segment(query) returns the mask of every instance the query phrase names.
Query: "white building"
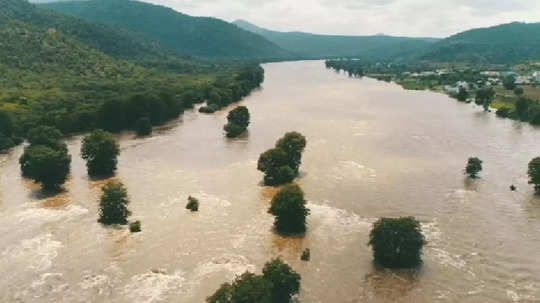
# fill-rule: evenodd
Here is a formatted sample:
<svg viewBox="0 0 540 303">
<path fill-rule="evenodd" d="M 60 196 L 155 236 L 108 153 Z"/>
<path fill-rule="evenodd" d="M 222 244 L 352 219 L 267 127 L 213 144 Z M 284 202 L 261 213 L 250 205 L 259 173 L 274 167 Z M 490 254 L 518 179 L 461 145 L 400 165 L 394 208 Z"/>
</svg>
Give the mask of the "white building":
<svg viewBox="0 0 540 303">
<path fill-rule="evenodd" d="M 533 81 L 538 82 L 540 82 L 540 71 L 536 71 L 538 72 L 534 72 L 532 76 Z"/>
</svg>

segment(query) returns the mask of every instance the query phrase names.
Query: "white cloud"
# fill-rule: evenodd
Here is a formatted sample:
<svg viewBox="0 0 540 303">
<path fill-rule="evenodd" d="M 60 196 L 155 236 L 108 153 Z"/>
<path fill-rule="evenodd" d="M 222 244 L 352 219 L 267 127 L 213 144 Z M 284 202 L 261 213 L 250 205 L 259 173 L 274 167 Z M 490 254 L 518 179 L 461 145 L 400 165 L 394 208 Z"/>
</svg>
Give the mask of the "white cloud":
<svg viewBox="0 0 540 303">
<path fill-rule="evenodd" d="M 311 32 L 334 34 L 367 35 L 379 33 L 404 36 L 424 36 L 443 37 L 472 28 L 489 26 L 516 21 L 529 22 L 540 22 L 540 0 L 534 0 L 270 0 L 143 0 L 149 2 L 165 5 L 187 14 L 203 16 L 213 16 L 229 21 L 237 19 L 245 19 L 257 25 L 271 29 L 287 31 L 296 30 Z"/>
</svg>

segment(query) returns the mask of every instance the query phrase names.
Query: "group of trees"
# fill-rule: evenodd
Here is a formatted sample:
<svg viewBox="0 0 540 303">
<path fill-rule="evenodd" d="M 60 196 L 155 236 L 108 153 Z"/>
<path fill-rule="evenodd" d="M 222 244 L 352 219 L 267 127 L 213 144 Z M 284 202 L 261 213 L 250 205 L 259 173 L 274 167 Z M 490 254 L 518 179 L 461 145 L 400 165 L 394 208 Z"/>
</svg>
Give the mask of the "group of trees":
<svg viewBox="0 0 540 303">
<path fill-rule="evenodd" d="M 290 132 L 276 142 L 275 147 L 261 154 L 258 161 L 258 170 L 262 171 L 265 175 L 264 180 L 264 184 L 272 186 L 276 186 L 292 182 L 298 175 L 302 154 L 306 145 L 306 140 L 304 136 L 297 132 Z"/>
<path fill-rule="evenodd" d="M 529 122 L 533 125 L 540 125 L 540 105 L 536 102 L 532 100 L 523 97 L 519 97 L 514 105 L 514 109 L 507 107 L 502 107 L 496 112 L 497 116 L 504 118 L 508 118 L 525 122 Z"/>
<path fill-rule="evenodd" d="M 84 160 L 86 160 L 87 171 L 90 176 L 94 176 L 109 175 L 113 174 L 117 167 L 117 158 L 120 152 L 120 149 L 116 139 L 113 134 L 100 130 L 96 130 L 82 140 L 81 155 Z"/>
<path fill-rule="evenodd" d="M 29 131 L 28 136 L 29 146 L 26 147 L 23 154 L 19 160 L 22 175 L 33 180 L 37 183 L 41 183 L 44 190 L 58 190 L 66 181 L 70 171 L 71 157 L 68 153 L 67 145 L 61 141 L 62 134 L 57 129 L 46 126 L 40 126 Z"/>
<path fill-rule="evenodd" d="M 250 114 L 248 109 L 244 106 L 239 106 L 228 113 L 227 119 L 228 121 L 224 128 L 227 137 L 232 138 L 237 137 L 245 132 L 250 123 Z"/>
<path fill-rule="evenodd" d="M 262 276 L 247 272 L 239 276 L 231 283 L 225 283 L 211 296 L 206 299 L 207 303 L 286 303 L 290 302 L 293 296 L 298 294 L 300 289 L 301 276 L 279 258 L 271 261 L 265 264 Z"/>
<path fill-rule="evenodd" d="M 488 111 L 493 101 L 495 96 L 495 92 L 492 86 L 487 86 L 477 90 L 476 93 L 475 103 L 483 107 L 485 111 Z"/>
<path fill-rule="evenodd" d="M 14 136 L 14 124 L 13 120 L 12 115 L 5 111 L 0 111 L 0 153 L 7 151 L 9 149 L 15 145 L 21 143 L 22 139 L 19 137 Z"/>
</svg>

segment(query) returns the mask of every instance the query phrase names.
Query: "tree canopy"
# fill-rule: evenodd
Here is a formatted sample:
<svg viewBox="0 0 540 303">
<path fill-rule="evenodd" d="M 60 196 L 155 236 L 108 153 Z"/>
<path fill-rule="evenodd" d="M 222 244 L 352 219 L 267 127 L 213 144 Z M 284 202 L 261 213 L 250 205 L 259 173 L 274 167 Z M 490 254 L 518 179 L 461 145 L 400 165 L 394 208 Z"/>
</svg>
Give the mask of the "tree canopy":
<svg viewBox="0 0 540 303">
<path fill-rule="evenodd" d="M 24 176 L 33 179 L 36 183 L 41 183 L 43 188 L 49 190 L 57 190 L 67 179 L 70 170 L 71 156 L 67 153 L 67 149 L 61 149 L 57 150 L 45 145 L 31 145 L 26 148 L 24 153 L 19 160 L 21 167 Z"/>
<path fill-rule="evenodd" d="M 482 170 L 482 165 L 483 161 L 476 157 L 471 157 L 473 158 L 469 158 L 468 162 L 465 169 L 465 173 L 471 177 L 472 178 L 477 178 L 477 174 Z"/>
<path fill-rule="evenodd" d="M 231 138 L 236 137 L 245 132 L 250 123 L 250 114 L 248 108 L 244 106 L 239 106 L 234 109 L 230 111 L 227 117 L 228 123 L 223 127 L 226 132 L 226 136 Z"/>
<path fill-rule="evenodd" d="M 310 211 L 306 206 L 306 202 L 304 198 L 304 193 L 298 185 L 294 184 L 290 184 L 283 187 L 271 201 L 271 206 L 268 211 L 271 214 L 275 216 L 275 220 L 274 225 L 277 231 L 284 234 L 299 233 L 306 231 L 306 217 L 309 215 Z"/>
<path fill-rule="evenodd" d="M 289 132 L 282 138 L 277 141 L 276 146 L 260 155 L 258 162 L 258 170 L 262 171 L 265 175 L 264 181 L 266 185 L 275 186 L 292 182 L 298 173 L 302 155 L 306 145 L 306 138 L 298 132 Z"/>
<path fill-rule="evenodd" d="M 112 225 L 116 224 L 123 225 L 127 224 L 127 219 L 131 214 L 127 207 L 130 201 L 127 194 L 127 190 L 122 183 L 113 181 L 106 184 L 102 189 L 102 195 L 100 200 L 99 217 L 98 222 L 107 225 Z"/>
<path fill-rule="evenodd" d="M 540 195 L 540 157 L 537 157 L 530 161 L 528 168 L 529 184 L 535 185 L 534 186 L 534 188 L 537 195 Z"/>
<path fill-rule="evenodd" d="M 116 169 L 117 165 L 117 158 L 120 152 L 120 149 L 115 137 L 110 133 L 100 130 L 96 130 L 84 138 L 81 149 L 81 157 L 87 161 L 87 166 L 88 174 L 92 176 L 112 174 Z"/>
</svg>

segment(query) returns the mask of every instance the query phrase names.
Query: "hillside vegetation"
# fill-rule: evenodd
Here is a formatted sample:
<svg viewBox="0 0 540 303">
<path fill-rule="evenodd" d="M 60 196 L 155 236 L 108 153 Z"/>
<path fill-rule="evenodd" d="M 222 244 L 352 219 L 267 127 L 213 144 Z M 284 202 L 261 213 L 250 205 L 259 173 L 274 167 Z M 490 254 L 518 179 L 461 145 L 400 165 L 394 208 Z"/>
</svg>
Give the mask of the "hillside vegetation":
<svg viewBox="0 0 540 303">
<path fill-rule="evenodd" d="M 128 0 L 92 0 L 86 1 L 60 2 L 44 4 L 41 6 L 63 13 L 79 17 L 85 20 L 120 27 L 140 34 L 157 41 L 180 55 L 188 55 L 204 57 L 250 58 L 280 58 L 285 57 L 289 54 L 273 43 L 260 36 L 241 29 L 227 22 L 218 19 L 205 17 L 194 17 L 183 14 L 166 7 Z"/>
<path fill-rule="evenodd" d="M 350 57 L 360 57 L 364 59 L 406 61 L 410 60 L 433 44 L 438 39 L 426 38 L 417 38 L 395 37 L 381 35 L 373 36 L 352 36 L 322 35 L 299 32 L 281 32 L 269 30 L 256 26 L 244 20 L 238 20 L 233 23 L 239 27 L 261 35 L 284 49 L 294 53 L 300 57 L 309 58 Z"/>
</svg>

